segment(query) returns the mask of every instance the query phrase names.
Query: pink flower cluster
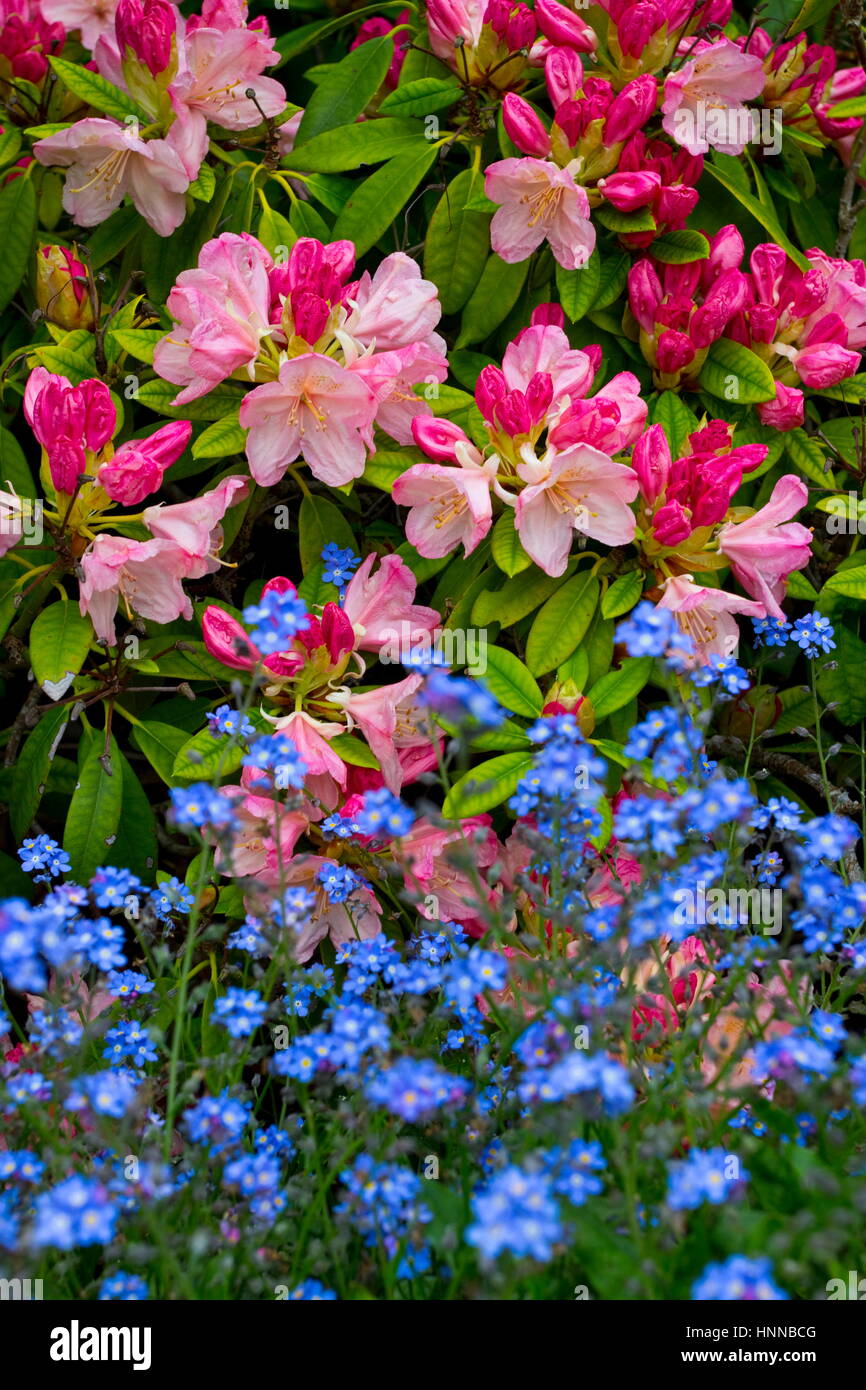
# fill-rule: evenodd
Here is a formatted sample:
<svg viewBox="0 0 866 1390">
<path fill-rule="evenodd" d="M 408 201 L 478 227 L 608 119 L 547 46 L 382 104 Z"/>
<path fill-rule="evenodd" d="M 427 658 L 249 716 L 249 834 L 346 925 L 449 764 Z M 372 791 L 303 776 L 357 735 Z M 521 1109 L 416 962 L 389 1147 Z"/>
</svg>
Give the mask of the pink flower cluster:
<svg viewBox="0 0 866 1390">
<path fill-rule="evenodd" d="M 423 556 L 443 557 L 461 543 L 468 555 L 485 536 L 493 522 L 493 497 L 514 510 L 514 523 L 526 553 L 551 576 L 564 573 L 575 531 L 615 546 L 633 540 L 635 519 L 629 505 L 638 490 L 634 471 L 611 457 L 636 442 L 646 420 L 647 406 L 640 398 L 637 378 L 627 371 L 617 374 L 595 395 L 589 395 L 602 357 L 599 348 L 571 349 L 558 306 L 548 305 L 534 311 L 531 324 L 506 348 L 501 369 L 487 366 L 479 375 L 475 399 L 484 421 L 491 451 L 484 453 L 451 421 L 418 417 L 412 422 L 415 440 L 434 462 L 414 465 L 396 480 L 392 495 L 399 505 L 410 507 L 405 534 Z"/>
<path fill-rule="evenodd" d="M 574 11 L 554 0 L 536 0 L 534 8 L 507 0 L 431 0 L 427 7 L 430 42 L 433 52 L 444 62 L 449 64 L 463 81 L 470 85 L 489 89 L 496 93 L 517 89 L 525 84 L 531 67 L 541 65 L 551 51 L 564 48 L 580 53 L 591 53 L 598 43 L 594 30 Z"/>
<path fill-rule="evenodd" d="M 434 331 L 441 315 L 436 286 L 422 279 L 417 263 L 400 252 L 386 257 L 375 272 L 349 283 L 355 257 L 351 242 L 321 243 L 307 237 L 296 242 L 285 265 L 277 265 L 254 237 L 227 233 L 202 247 L 197 268 L 182 273 L 167 302 L 177 327 L 157 345 L 154 364 L 161 377 L 183 388 L 174 402 L 183 406 L 231 375 L 259 383 L 240 404 L 240 423 L 248 430 L 247 453 L 253 478 L 262 486 L 273 486 L 302 454 L 316 477 L 332 486 L 341 486 L 362 474 L 367 455 L 374 450 L 374 425 L 401 444 L 411 443 L 411 421 L 431 408 L 415 394 L 415 386 L 444 381 L 448 371 L 443 339 Z"/>
</svg>

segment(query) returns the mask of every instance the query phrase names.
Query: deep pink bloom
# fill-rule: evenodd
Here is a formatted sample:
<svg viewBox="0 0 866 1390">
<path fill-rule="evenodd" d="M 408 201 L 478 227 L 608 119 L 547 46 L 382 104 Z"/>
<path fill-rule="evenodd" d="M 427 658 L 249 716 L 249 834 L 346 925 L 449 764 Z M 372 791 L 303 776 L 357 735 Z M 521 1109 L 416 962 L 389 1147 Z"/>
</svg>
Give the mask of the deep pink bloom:
<svg viewBox="0 0 866 1390">
<path fill-rule="evenodd" d="M 48 55 L 61 53 L 66 36 L 63 24 L 49 21 L 39 0 L 0 0 L 0 60 L 5 60 L 12 75 L 38 85 L 44 78 L 48 69 Z"/>
<path fill-rule="evenodd" d="M 46 451 L 53 484 L 59 492 L 70 495 L 75 492 L 79 477 L 88 470 L 88 455 L 93 456 L 109 442 L 116 426 L 116 412 L 107 387 L 101 381 L 89 379 L 74 387 L 66 377 L 50 373 L 42 366 L 31 371 L 25 390 L 23 403 L 25 416 L 39 442 Z"/>
<path fill-rule="evenodd" d="M 115 18 L 115 30 L 118 48 L 121 58 L 128 49 L 147 69 L 153 77 L 163 74 L 171 63 L 178 16 L 177 9 L 166 0 L 119 0 Z"/>
<path fill-rule="evenodd" d="M 120 446 L 110 461 L 102 465 L 98 473 L 98 481 L 110 498 L 124 506 L 137 505 L 160 487 L 164 473 L 182 454 L 191 439 L 192 425 L 187 421 L 177 421 L 165 425 L 146 438 L 130 440 Z"/>
</svg>

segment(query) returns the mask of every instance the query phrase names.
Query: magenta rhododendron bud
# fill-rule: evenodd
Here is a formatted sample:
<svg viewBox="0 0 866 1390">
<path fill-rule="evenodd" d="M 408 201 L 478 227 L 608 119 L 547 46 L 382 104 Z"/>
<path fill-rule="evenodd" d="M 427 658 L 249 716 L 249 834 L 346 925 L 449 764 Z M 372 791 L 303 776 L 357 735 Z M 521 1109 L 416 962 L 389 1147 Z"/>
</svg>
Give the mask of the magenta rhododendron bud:
<svg viewBox="0 0 866 1390">
<path fill-rule="evenodd" d="M 642 75 L 628 83 L 615 97 L 608 108 L 604 129 L 604 141 L 608 145 L 624 141 L 641 129 L 655 113 L 658 100 L 657 82 L 651 75 Z"/>
<path fill-rule="evenodd" d="M 579 52 L 591 53 L 595 51 L 597 40 L 594 30 L 572 10 L 554 0 L 537 0 L 535 7 L 535 17 L 542 32 L 551 43 L 573 47 Z"/>
<path fill-rule="evenodd" d="M 128 49 L 147 67 L 152 76 L 156 77 L 165 72 L 172 60 L 172 47 L 176 26 L 176 9 L 165 0 L 119 0 L 115 16 L 116 36 L 121 55 Z"/>
<path fill-rule="evenodd" d="M 223 609 L 216 605 L 209 605 L 202 616 L 202 630 L 204 643 L 209 653 L 227 667 L 239 670 L 249 670 L 261 660 L 261 654 L 251 641 L 242 625 Z"/>
<path fill-rule="evenodd" d="M 583 78 L 583 65 L 579 54 L 575 49 L 568 47 L 554 47 L 546 54 L 544 67 L 545 83 L 555 112 L 564 102 L 574 99 L 582 84 Z"/>
<path fill-rule="evenodd" d="M 664 493 L 670 473 L 671 465 L 671 452 L 666 433 L 661 425 L 656 424 L 649 427 L 636 443 L 632 452 L 631 465 L 638 477 L 641 494 L 645 501 L 652 504 Z"/>
<path fill-rule="evenodd" d="M 653 172 L 648 171 L 643 173 L 615 173 L 598 181 L 598 187 L 607 201 L 620 211 L 629 212 L 652 203 L 661 186 L 660 176 Z"/>
<path fill-rule="evenodd" d="M 128 441 L 119 447 L 111 460 L 101 466 L 98 475 L 99 483 L 112 499 L 125 506 L 136 505 L 160 487 L 164 473 L 180 456 L 188 445 L 192 432 L 192 424 L 186 420 L 166 424 L 145 439 Z"/>
<path fill-rule="evenodd" d="M 507 93 L 503 101 L 502 112 L 503 123 L 506 131 L 512 141 L 523 153 L 543 158 L 550 153 L 550 138 L 540 119 L 529 103 L 515 93 Z"/>
</svg>

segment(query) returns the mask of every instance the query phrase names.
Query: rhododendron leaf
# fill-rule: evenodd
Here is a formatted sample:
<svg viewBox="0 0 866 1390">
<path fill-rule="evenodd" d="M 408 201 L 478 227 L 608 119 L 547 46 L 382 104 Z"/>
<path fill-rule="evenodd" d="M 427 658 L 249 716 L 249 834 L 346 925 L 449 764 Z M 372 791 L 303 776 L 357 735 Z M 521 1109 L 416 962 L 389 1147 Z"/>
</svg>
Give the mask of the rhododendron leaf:
<svg viewBox="0 0 866 1390">
<path fill-rule="evenodd" d="M 192 454 L 194 458 L 224 458 L 233 454 L 243 453 L 246 440 L 246 432 L 240 425 L 237 413 L 233 412 L 208 426 L 192 443 Z"/>
<path fill-rule="evenodd" d="M 293 207 L 290 216 L 290 222 L 297 236 L 311 237 L 326 242 L 330 239 L 330 232 L 328 224 L 310 203 L 299 200 Z"/>
<path fill-rule="evenodd" d="M 379 109 L 384 113 L 419 116 L 423 116 L 452 105 L 463 97 L 462 89 L 454 78 L 443 77 L 422 77 L 402 84 L 385 98 Z"/>
<path fill-rule="evenodd" d="M 824 398 L 855 404 L 866 400 L 866 373 L 860 373 L 843 381 L 839 385 L 815 390 L 814 394 Z"/>
<path fill-rule="evenodd" d="M 784 438 L 785 451 L 797 470 L 807 478 L 823 487 L 833 486 L 832 458 L 826 445 L 805 433 L 804 429 L 798 428 L 785 433 Z"/>
<path fill-rule="evenodd" d="M 355 169 L 366 164 L 376 164 L 414 147 L 424 138 L 424 128 L 422 122 L 404 117 L 383 117 L 377 120 L 350 124 L 326 131 L 314 137 L 285 157 L 285 167 L 302 172 L 337 173 Z"/>
<path fill-rule="evenodd" d="M 738 423 L 735 428 L 733 439 L 734 446 L 758 443 L 766 444 L 768 451 L 767 456 L 763 463 L 750 470 L 747 476 L 750 482 L 755 480 L 774 467 L 781 457 L 785 448 L 786 434 L 769 426 L 765 426 L 748 419 L 745 423 Z"/>
<path fill-rule="evenodd" d="M 504 319 L 516 303 L 528 272 L 529 260 L 513 264 L 505 263 L 496 253 L 492 253 L 488 258 L 476 287 L 463 312 L 461 330 L 456 346 L 462 347 L 486 338 Z"/>
<path fill-rule="evenodd" d="M 496 565 L 511 578 L 529 568 L 533 562 L 521 545 L 519 536 L 515 528 L 513 511 L 509 509 L 498 518 L 491 535 L 491 552 Z"/>
<path fill-rule="evenodd" d="M 556 668 L 571 654 L 586 634 L 596 609 L 600 587 L 598 579 L 587 570 L 566 580 L 546 602 L 534 620 L 526 645 L 526 664 L 533 675 L 541 675 Z"/>
<path fill-rule="evenodd" d="M 9 125 L 0 134 L 0 167 L 4 167 L 12 163 L 17 159 L 22 143 L 22 133 L 18 127 Z M 45 131 L 45 135 L 54 132 Z"/>
<path fill-rule="evenodd" d="M 438 156 L 436 142 L 425 141 L 423 147 L 407 151 L 392 158 L 365 181 L 349 199 L 338 217 L 333 230 L 333 239 L 347 239 L 354 242 L 359 256 L 369 250 L 387 230 L 416 189 Z"/>
<path fill-rule="evenodd" d="M 593 684 L 587 692 L 587 697 L 591 702 L 597 723 L 604 719 L 626 704 L 643 689 L 650 677 L 653 665 L 653 657 L 626 658 L 618 669 L 609 671 Z"/>
<path fill-rule="evenodd" d="M 620 211 L 607 202 L 595 209 L 593 216 L 605 227 L 612 231 L 619 233 L 654 231 L 656 227 L 656 222 L 649 208 L 642 208 L 629 212 Z"/>
<path fill-rule="evenodd" d="M 122 805 L 114 840 L 106 851 L 100 863 L 130 870 L 146 884 L 153 884 L 158 851 L 155 812 L 136 773 L 123 753 L 119 751 L 113 764 L 122 779 Z"/>
<path fill-rule="evenodd" d="M 303 497 L 300 508 L 298 525 L 301 566 L 304 574 L 320 561 L 324 546 L 330 542 L 357 553 L 357 543 L 353 533 L 341 510 L 333 503 L 318 495 L 308 494 Z"/>
<path fill-rule="evenodd" d="M 834 717 L 849 725 L 857 723 L 866 716 L 866 643 L 842 624 L 834 624 L 834 636 L 836 644 L 832 662 L 819 664 L 817 680 L 820 696 L 826 702 L 835 702 Z"/>
<path fill-rule="evenodd" d="M 296 135 L 295 145 L 298 149 L 307 141 L 325 131 L 348 124 L 362 112 L 379 89 L 387 73 L 393 54 L 392 40 L 386 36 L 372 39 L 353 49 L 325 75 L 307 104 Z"/>
<path fill-rule="evenodd" d="M 623 254 L 603 258 L 601 262 L 599 286 L 593 304 L 593 309 L 599 311 L 607 308 L 619 298 L 626 288 L 628 272 L 633 262 L 629 256 Z"/>
<path fill-rule="evenodd" d="M 277 248 L 284 247 L 287 253 L 298 239 L 298 233 L 284 216 L 272 208 L 265 202 L 256 230 L 256 237 L 274 257 L 277 253 Z"/>
<path fill-rule="evenodd" d="M 473 623 L 483 627 L 495 620 L 505 627 L 512 626 L 531 613 L 557 590 L 562 580 L 548 576 L 539 569 L 525 576 L 516 576 L 499 588 L 486 590 L 480 594 L 474 603 L 471 616 Z M 576 561 L 571 561 L 565 574 L 575 567 Z"/>
<path fill-rule="evenodd" d="M 128 115 L 139 119 L 144 127 L 148 122 L 147 114 L 130 97 L 98 74 L 83 66 L 52 55 L 48 60 L 57 76 L 68 90 L 94 109 L 123 123 Z"/>
<path fill-rule="evenodd" d="M 160 677 L 189 681 L 213 680 L 225 680 L 226 669 L 221 662 L 211 655 L 201 641 L 183 639 L 182 649 L 173 649 L 164 635 L 141 640 L 139 644 L 140 660 L 150 662 L 156 655 Z M 133 669 L 138 669 L 138 659 L 128 662 Z"/>
<path fill-rule="evenodd" d="M 456 313 L 463 307 L 478 282 L 488 256 L 489 246 L 489 217 L 483 212 L 468 211 L 465 205 L 475 189 L 483 189 L 483 177 L 479 171 L 465 169 L 451 181 L 434 211 L 429 223 L 425 244 L 423 268 L 425 277 L 437 285 L 443 313 Z"/>
<path fill-rule="evenodd" d="M 14 767 L 9 805 L 10 822 L 14 836 L 19 840 L 26 834 L 37 811 L 47 783 L 53 759 L 56 755 L 57 746 L 67 726 L 71 706 L 61 705 L 44 713 L 26 740 Z"/>
<path fill-rule="evenodd" d="M 217 783 L 237 771 L 241 764 L 244 753 L 244 746 L 238 741 L 231 742 L 224 737 L 214 737 L 209 727 L 205 727 L 182 744 L 175 757 L 171 772 L 171 781 L 205 781 Z"/>
<path fill-rule="evenodd" d="M 109 737 L 106 757 L 104 753 L 105 740 L 100 730 L 88 732 L 85 738 L 80 763 L 79 779 L 71 800 L 63 837 L 63 847 L 70 859 L 72 876 L 76 881 L 86 883 L 100 865 L 104 863 L 118 830 L 123 803 L 123 774 L 118 747 L 114 737 Z"/>
<path fill-rule="evenodd" d="M 663 391 L 656 398 L 651 407 L 650 416 L 652 424 L 661 424 L 665 431 L 673 459 L 682 456 L 688 452 L 687 445 L 689 435 L 699 428 L 698 418 L 674 391 Z"/>
<path fill-rule="evenodd" d="M 596 248 L 584 266 L 576 270 L 566 270 L 557 263 L 556 270 L 556 283 L 561 305 L 568 318 L 573 322 L 582 318 L 593 306 L 601 280 L 601 262 Z"/>
<path fill-rule="evenodd" d="M 329 743 L 330 748 L 337 753 L 340 758 L 349 765 L 378 770 L 380 765 L 378 760 L 369 746 L 360 739 L 348 734 L 336 735 Z"/>
<path fill-rule="evenodd" d="M 738 184 L 721 164 L 707 160 L 704 165 L 705 172 L 709 173 L 738 200 L 769 233 L 772 239 L 781 246 L 801 270 L 808 270 L 808 264 L 804 255 L 783 231 L 773 208 L 766 206 L 757 198 Z"/>
<path fill-rule="evenodd" d="M 96 370 L 95 361 L 95 345 L 93 335 L 82 328 L 63 335 L 59 342 L 40 346 L 34 349 L 33 356 L 46 370 L 65 376 L 75 385 L 92 376 Z"/>
<path fill-rule="evenodd" d="M 861 95 L 840 101 L 832 106 L 827 114 L 833 120 L 843 119 L 866 116 L 866 96 Z"/>
<path fill-rule="evenodd" d="M 572 681 L 579 691 L 584 691 L 588 683 L 589 667 L 589 656 L 585 646 L 580 646 L 557 668 L 556 675 L 559 681 Z"/>
<path fill-rule="evenodd" d="M 775 381 L 767 364 L 749 349 L 729 339 L 721 338 L 712 344 L 700 375 L 701 386 L 712 395 L 720 399 L 738 404 L 755 404 L 775 399 L 776 391 Z"/>
<path fill-rule="evenodd" d="M 58 685 L 68 679 L 68 684 L 79 673 L 93 641 L 93 629 L 90 619 L 81 615 L 77 604 L 69 601 L 59 601 L 48 606 L 37 616 L 31 628 L 28 641 L 30 659 L 36 681 L 42 687 Z"/>
<path fill-rule="evenodd" d="M 643 590 L 644 576 L 642 570 L 636 569 L 620 576 L 608 587 L 602 599 L 601 606 L 602 615 L 606 618 L 614 618 L 630 611 L 639 600 Z"/>
<path fill-rule="evenodd" d="M 613 657 L 615 620 L 603 618 L 599 607 L 594 614 L 583 644 L 588 658 L 588 667 L 585 685 L 589 688 L 609 670 Z"/>
<path fill-rule="evenodd" d="M 795 571 L 788 578 L 786 584 L 786 593 L 792 597 L 812 602 L 818 598 L 817 591 L 807 578 L 800 572 Z"/>
<path fill-rule="evenodd" d="M 404 542 L 397 549 L 395 553 L 402 559 L 412 571 L 419 583 L 439 573 L 449 563 L 450 555 L 435 559 L 421 556 L 409 542 Z"/>
<path fill-rule="evenodd" d="M 849 568 L 841 568 L 826 581 L 822 593 L 828 592 L 855 599 L 866 600 L 866 560 Z"/>
<path fill-rule="evenodd" d="M 488 584 L 492 570 L 488 568 L 469 583 L 465 591 L 461 593 L 455 604 L 444 625 L 446 630 L 453 630 L 457 631 L 469 625 L 475 601 L 478 596 Z M 485 555 L 489 553 L 485 549 Z"/>
<path fill-rule="evenodd" d="M 443 814 L 446 819 L 458 819 L 481 814 L 501 804 L 513 795 L 521 778 L 530 770 L 533 760 L 533 753 L 514 751 L 482 762 L 459 778 L 450 789 L 443 805 Z"/>
<path fill-rule="evenodd" d="M 0 260 L 0 312 L 4 309 L 16 292 L 29 265 L 37 218 L 35 193 L 32 180 L 25 177 L 11 179 L 0 191 L 0 244 L 3 248 L 3 254 Z"/>
<path fill-rule="evenodd" d="M 504 707 L 515 713 L 531 719 L 537 717 L 541 712 L 543 701 L 541 690 L 524 664 L 511 651 L 498 647 L 489 647 L 486 653 L 486 668 L 482 677 L 485 685 Z"/>
<path fill-rule="evenodd" d="M 216 185 L 216 176 L 212 167 L 206 164 L 202 164 L 196 179 L 191 182 L 187 191 L 194 199 L 207 202 L 212 198 Z"/>
<path fill-rule="evenodd" d="M 708 258 L 710 249 L 708 238 L 696 230 L 684 229 L 665 234 L 655 239 L 652 244 L 652 255 L 655 259 L 667 264 L 683 264 Z"/>
<path fill-rule="evenodd" d="M 14 435 L 4 427 L 0 425 L 0 488 L 6 489 L 8 484 L 18 496 L 35 498 L 37 494 L 31 471 L 20 445 Z"/>
<path fill-rule="evenodd" d="M 243 387 L 230 382 L 223 382 L 206 395 L 178 407 L 171 405 L 180 388 L 160 379 L 155 379 L 142 384 L 134 398 L 141 404 L 158 413 L 173 418 L 210 421 L 219 420 L 229 414 L 236 413 L 245 392 Z"/>
<path fill-rule="evenodd" d="M 121 207 L 91 232 L 87 242 L 90 264 L 94 270 L 100 269 L 114 259 L 141 229 L 143 225 L 142 219 L 136 208 L 130 205 Z"/>
<path fill-rule="evenodd" d="M 384 0 L 384 2 L 352 10 L 343 15 L 325 22 L 314 22 L 300 27 L 280 36 L 276 41 L 275 46 L 280 55 L 280 60 L 270 71 L 276 71 L 282 64 L 304 52 L 309 47 L 349 24 L 353 25 L 369 16 L 380 16 L 383 10 L 388 11 L 402 8 L 398 0 Z"/>
<path fill-rule="evenodd" d="M 138 360 L 152 365 L 154 352 L 156 345 L 164 335 L 163 331 L 157 330 L 126 328 L 113 328 L 108 331 L 107 337 L 124 351 L 130 354 Z"/>
</svg>

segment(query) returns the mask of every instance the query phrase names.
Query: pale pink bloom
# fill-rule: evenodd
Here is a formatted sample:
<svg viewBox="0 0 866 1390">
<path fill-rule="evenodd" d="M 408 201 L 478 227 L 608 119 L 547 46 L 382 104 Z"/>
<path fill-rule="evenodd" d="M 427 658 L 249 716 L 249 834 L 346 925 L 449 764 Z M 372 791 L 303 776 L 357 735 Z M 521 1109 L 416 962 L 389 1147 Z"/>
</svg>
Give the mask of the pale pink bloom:
<svg viewBox="0 0 866 1390">
<path fill-rule="evenodd" d="M 169 295 L 166 307 L 177 325 L 156 346 L 153 363 L 161 378 L 183 387 L 173 404 L 182 405 L 200 396 L 237 371 L 245 369 L 252 381 L 261 341 L 271 335 L 269 272 L 273 265 L 270 256 L 256 239 L 246 234 L 225 233 L 202 246 L 197 267 L 182 272 Z"/>
<path fill-rule="evenodd" d="M 415 393 L 415 386 L 445 382 L 448 374 L 448 363 L 444 354 L 419 341 L 399 350 L 373 353 L 359 358 L 351 365 L 351 370 L 365 381 L 376 397 L 376 425 L 397 442 L 406 446 L 413 442 L 412 422 L 418 415 L 432 415 L 431 407 Z"/>
<path fill-rule="evenodd" d="M 411 570 L 399 556 L 392 554 L 382 557 L 373 573 L 378 557 L 372 552 L 363 562 L 347 586 L 343 609 L 354 630 L 356 649 L 376 652 L 407 624 L 413 644 L 440 625 L 440 615 L 433 609 L 413 604 L 418 582 Z"/>
<path fill-rule="evenodd" d="M 277 884 L 292 857 L 297 841 L 308 827 L 309 820 L 301 811 L 289 811 L 272 797 L 250 794 L 244 786 L 227 785 L 220 788 L 220 792 L 232 801 L 237 830 L 233 832 L 228 857 L 220 847 L 216 855 L 216 865 L 223 875 L 260 878 L 270 885 Z"/>
<path fill-rule="evenodd" d="M 692 575 L 683 574 L 670 578 L 663 583 L 664 592 L 658 606 L 673 611 L 681 630 L 694 640 L 695 652 L 686 663 L 693 666 L 707 663 L 712 656 L 726 657 L 735 655 L 739 644 L 739 627 L 733 614 L 740 613 L 756 618 L 763 618 L 766 614 L 765 605 L 760 602 L 694 583 Z"/>
<path fill-rule="evenodd" d="M 300 123 L 305 113 L 305 108 L 301 108 L 277 129 L 278 140 L 278 149 L 280 156 L 284 157 L 293 151 Z"/>
<path fill-rule="evenodd" d="M 63 191 L 63 206 L 80 225 L 90 227 L 103 222 L 128 195 L 141 215 L 159 236 L 169 236 L 183 222 L 186 211 L 185 193 L 191 181 L 184 162 L 173 143 L 171 131 L 165 139 L 142 139 L 134 126 L 120 124 L 112 120 L 93 117 L 79 121 L 65 130 L 37 141 L 33 148 L 34 155 L 43 165 L 69 168 Z"/>
<path fill-rule="evenodd" d="M 365 271 L 359 280 L 346 288 L 345 302 L 350 312 L 343 327 L 344 331 L 366 347 L 372 346 L 376 352 L 388 352 L 422 340 L 441 352 L 445 346 L 443 341 L 434 331 L 442 315 L 436 285 L 423 279 L 417 262 L 402 252 L 386 256 L 372 276 Z"/>
<path fill-rule="evenodd" d="M 784 615 L 779 602 L 785 591 L 785 583 L 790 573 L 801 569 L 809 562 L 812 535 L 809 529 L 791 520 L 806 504 L 808 493 L 805 483 L 795 475 L 785 474 L 776 484 L 768 502 L 751 517 L 742 522 L 725 524 L 720 530 L 718 537 L 719 550 L 729 561 L 736 579 L 749 594 L 764 606 L 768 615 L 781 619 Z"/>
<path fill-rule="evenodd" d="M 4 555 L 22 539 L 24 532 L 24 508 L 27 504 L 26 500 L 22 500 L 13 492 L 7 492 L 0 490 L 0 558 Z"/>
<path fill-rule="evenodd" d="M 368 449 L 373 450 L 372 427 L 377 398 L 364 381 L 356 374 L 323 354 L 307 353 L 281 364 L 278 381 L 264 383 L 248 394 L 240 405 L 240 424 L 249 431 L 246 447 L 251 473 L 258 484 L 269 488 L 282 478 L 290 464 L 302 455 L 316 478 L 336 488 L 363 474 Z"/>
<path fill-rule="evenodd" d="M 319 871 L 334 862 L 319 855 L 301 855 L 294 858 L 283 876 L 283 883 L 286 888 L 302 886 L 316 896 L 308 921 L 296 938 L 295 951 L 298 960 L 302 963 L 310 959 L 319 943 L 327 937 L 337 947 L 353 940 L 367 940 L 380 934 L 381 907 L 372 891 L 364 888 L 355 890 L 344 903 L 333 903 L 316 877 Z"/>
<path fill-rule="evenodd" d="M 553 162 L 526 157 L 505 159 L 487 167 L 484 185 L 488 198 L 500 205 L 491 222 L 491 245 L 502 260 L 512 264 L 525 260 L 547 239 L 556 260 L 566 269 L 574 270 L 584 265 L 595 247 L 596 231 L 590 220 L 590 208 L 586 192 L 575 180 L 576 161 L 561 169 Z"/>
<path fill-rule="evenodd" d="M 160 539 L 141 542 L 101 532 L 93 541 L 80 561 L 83 574 L 80 592 L 80 612 L 91 617 L 98 640 L 114 645 L 116 641 L 115 617 L 121 595 L 129 610 L 158 623 L 170 623 L 180 617 L 192 619 L 192 604 L 182 588 L 181 580 L 188 575 L 188 558 L 172 541 Z"/>
<path fill-rule="evenodd" d="M 111 460 L 101 466 L 97 476 L 100 485 L 111 499 L 126 507 L 136 505 L 159 488 L 165 471 L 180 457 L 190 440 L 192 429 L 190 421 L 176 421 L 163 426 L 146 438 L 127 441 L 117 449 Z"/>
<path fill-rule="evenodd" d="M 378 761 L 385 785 L 393 792 L 398 793 L 402 784 L 402 769 L 397 753 L 398 747 L 407 748 L 430 743 L 429 719 L 412 699 L 423 683 L 423 676 L 415 673 L 396 683 L 360 693 L 350 692 L 333 692 L 329 698 L 331 703 L 339 705 L 360 729 Z"/>
<path fill-rule="evenodd" d="M 758 56 L 744 52 L 728 39 L 721 37 L 712 42 L 700 41 L 695 45 L 688 41 L 689 50 L 696 55 L 665 78 L 662 129 L 693 156 L 705 154 L 712 148 L 731 155 L 741 155 L 751 133 L 750 117 L 743 103 L 756 98 L 763 92 L 765 77 L 762 61 Z"/>
<path fill-rule="evenodd" d="M 187 578 L 199 578 L 214 571 L 220 566 L 215 554 L 222 545 L 222 528 L 220 524 L 228 508 L 247 496 L 249 479 L 233 476 L 225 479 L 214 489 L 185 503 L 169 505 L 158 504 L 145 509 L 143 516 L 144 522 L 155 537 L 169 541 L 183 553 L 188 563 Z"/>
<path fill-rule="evenodd" d="M 228 130 L 241 131 L 260 125 L 263 114 L 270 118 L 278 116 L 288 104 L 285 90 L 277 80 L 261 75 L 265 67 L 272 65 L 278 56 L 269 37 L 262 30 L 242 28 L 224 30 L 200 27 L 186 34 L 179 52 L 179 70 L 169 89 L 176 111 L 182 107 L 197 115 L 202 125 L 208 120 Z M 258 106 L 246 93 L 253 90 Z"/>
<path fill-rule="evenodd" d="M 476 868 L 485 871 L 501 857 L 503 848 L 492 828 L 491 818 L 487 815 L 465 818 L 458 829 L 439 829 L 422 817 L 418 818 L 410 830 L 395 846 L 395 857 L 403 871 L 406 890 L 423 900 L 415 905 L 420 915 L 429 921 L 459 921 L 475 936 L 481 935 L 487 926 L 479 896 L 483 895 L 487 903 L 493 903 L 497 894 L 485 884 L 481 890 L 477 881 L 459 861 L 469 853 Z"/>
<path fill-rule="evenodd" d="M 549 449 L 542 460 L 530 459 L 518 466 L 518 472 L 527 485 L 516 499 L 515 522 L 522 546 L 539 567 L 553 577 L 564 573 L 575 531 L 610 545 L 628 544 L 634 538 L 635 518 L 628 504 L 635 498 L 638 488 L 638 477 L 627 465 L 616 463 L 598 449 L 586 444 L 579 444 L 558 455 Z M 503 500 L 511 500 L 503 493 Z"/>
<path fill-rule="evenodd" d="M 495 457 L 483 463 L 476 449 L 477 462 L 454 467 L 435 463 L 414 465 L 394 481 L 392 498 L 398 505 L 410 508 L 406 523 L 406 537 L 419 553 L 429 558 L 441 558 L 462 542 L 466 555 L 470 554 L 487 534 L 492 523 L 491 487 L 496 476 L 497 462 Z"/>
<path fill-rule="evenodd" d="M 309 770 L 310 777 L 306 779 L 307 788 L 314 789 L 316 778 L 327 778 L 340 787 L 345 787 L 347 772 L 346 765 L 342 758 L 330 748 L 330 741 L 337 736 L 346 732 L 345 724 L 318 720 L 303 711 L 294 711 L 290 714 L 273 719 L 274 729 L 290 738 Z"/>
<path fill-rule="evenodd" d="M 539 374 L 549 374 L 552 385 L 552 397 L 548 412 L 548 421 L 555 420 L 570 400 L 587 396 L 601 360 L 600 348 L 572 349 L 563 327 L 553 323 L 534 323 L 520 332 L 507 346 L 503 357 L 502 372 L 508 389 L 526 393 L 534 377 Z"/>
<path fill-rule="evenodd" d="M 92 52 L 101 35 L 113 35 L 116 9 L 120 0 L 40 0 L 40 8 L 46 20 L 62 24 L 67 31 L 79 31 L 83 46 Z"/>
<path fill-rule="evenodd" d="M 831 257 L 819 249 L 812 249 L 807 253 L 810 268 L 819 272 L 826 288 L 824 301 L 804 322 L 803 339 L 805 343 L 821 338 L 819 330 L 828 315 L 838 316 L 846 326 L 846 347 L 857 349 L 866 347 L 866 266 L 862 260 L 845 260 Z"/>
</svg>

